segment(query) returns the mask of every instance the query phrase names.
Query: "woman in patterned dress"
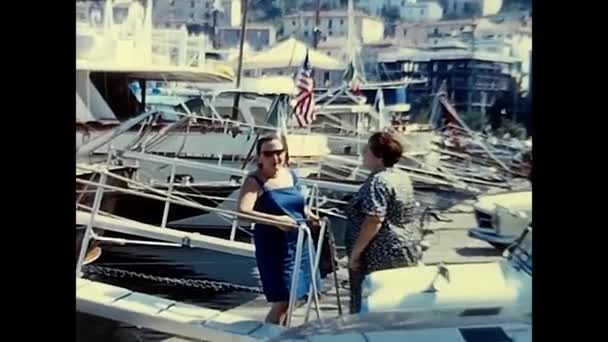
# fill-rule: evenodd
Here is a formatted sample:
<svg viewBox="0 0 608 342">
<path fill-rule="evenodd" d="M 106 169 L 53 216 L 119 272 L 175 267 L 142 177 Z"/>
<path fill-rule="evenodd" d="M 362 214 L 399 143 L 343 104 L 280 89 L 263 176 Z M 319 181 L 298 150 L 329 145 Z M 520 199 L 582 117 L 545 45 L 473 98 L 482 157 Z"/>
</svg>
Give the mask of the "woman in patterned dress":
<svg viewBox="0 0 608 342">
<path fill-rule="evenodd" d="M 359 190 L 353 197 L 347 210 L 349 224 L 345 234 L 346 247 L 349 257 L 349 273 L 351 293 L 350 313 L 358 313 L 361 308 L 361 283 L 367 274 L 379 270 L 416 265 L 421 257 L 419 246 L 421 235 L 414 223 L 414 210 L 415 204 L 413 186 L 408 175 L 394 166 L 399 160 L 403 152 L 401 144 L 393 134 L 386 132 L 377 132 L 370 137 L 363 154 L 363 165 L 372 172 Z"/>
</svg>

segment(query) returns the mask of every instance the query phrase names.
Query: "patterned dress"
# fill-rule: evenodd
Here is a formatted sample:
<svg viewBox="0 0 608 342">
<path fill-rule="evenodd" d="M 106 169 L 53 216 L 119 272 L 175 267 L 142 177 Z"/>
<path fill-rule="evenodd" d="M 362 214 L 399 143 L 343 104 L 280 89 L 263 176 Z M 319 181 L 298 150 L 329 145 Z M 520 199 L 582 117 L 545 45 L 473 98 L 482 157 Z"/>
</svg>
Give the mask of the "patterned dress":
<svg viewBox="0 0 608 342">
<path fill-rule="evenodd" d="M 421 235 L 414 221 L 414 211 L 415 203 L 413 187 L 408 174 L 392 166 L 372 173 L 354 196 L 346 212 L 349 222 L 345 235 L 345 243 L 349 257 L 359 236 L 362 224 L 368 215 L 384 217 L 381 228 L 367 246 L 360 258 L 361 268 L 358 272 L 351 272 L 351 314 L 360 311 L 361 297 L 361 283 L 365 275 L 375 271 L 399 267 L 416 265 L 420 259 L 421 255 L 418 245 L 421 239 Z"/>
</svg>

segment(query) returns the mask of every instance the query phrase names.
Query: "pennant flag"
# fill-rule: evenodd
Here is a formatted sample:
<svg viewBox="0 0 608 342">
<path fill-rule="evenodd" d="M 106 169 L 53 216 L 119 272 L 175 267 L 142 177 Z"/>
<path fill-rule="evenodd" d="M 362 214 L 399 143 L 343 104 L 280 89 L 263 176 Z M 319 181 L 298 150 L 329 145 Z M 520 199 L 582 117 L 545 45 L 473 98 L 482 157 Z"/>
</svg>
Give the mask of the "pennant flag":
<svg viewBox="0 0 608 342">
<path fill-rule="evenodd" d="M 297 95 L 291 102 L 297 121 L 300 127 L 303 127 L 311 124 L 316 119 L 315 104 L 313 89 L 313 80 L 311 74 L 312 70 L 310 64 L 308 50 L 307 51 L 303 66 L 297 75 L 295 82 L 297 89 Z"/>
<path fill-rule="evenodd" d="M 287 126 L 286 124 L 289 112 L 288 101 L 288 95 L 282 94 L 274 98 L 264 122 L 268 125 L 277 129 L 277 134 L 287 134 Z"/>
<path fill-rule="evenodd" d="M 351 89 L 354 94 L 358 96 L 362 96 L 361 85 L 360 81 L 355 68 L 353 62 L 351 61 L 348 66 L 343 75 L 343 80 Z"/>
<path fill-rule="evenodd" d="M 385 106 L 382 89 L 378 88 L 374 102 L 374 103 L 373 107 L 375 112 L 377 113 L 379 122 L 379 130 L 383 130 L 384 129 L 386 125 L 388 120 L 385 118 L 384 113 L 384 106 Z"/>
</svg>

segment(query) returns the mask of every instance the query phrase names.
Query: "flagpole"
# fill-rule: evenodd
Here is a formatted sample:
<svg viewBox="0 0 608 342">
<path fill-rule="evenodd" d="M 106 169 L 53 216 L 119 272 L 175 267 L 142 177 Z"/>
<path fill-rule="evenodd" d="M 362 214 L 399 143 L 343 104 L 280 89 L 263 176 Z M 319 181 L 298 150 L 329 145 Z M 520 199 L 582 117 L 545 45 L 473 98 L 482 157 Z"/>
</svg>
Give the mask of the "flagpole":
<svg viewBox="0 0 608 342">
<path fill-rule="evenodd" d="M 318 46 L 320 39 L 321 32 L 319 27 L 320 25 L 320 0 L 316 0 L 315 21 L 315 26 L 313 30 L 313 49 L 316 50 Z M 314 68 L 312 69 L 311 70 L 311 78 L 314 83 L 315 76 L 315 72 Z"/>
<path fill-rule="evenodd" d="M 236 85 L 237 92 L 235 95 L 233 106 L 233 110 L 231 119 L 237 122 L 238 118 L 238 110 L 240 99 L 240 92 L 239 92 L 242 73 L 243 56 L 243 52 L 245 39 L 246 27 L 248 8 L 248 0 L 241 0 L 241 6 L 244 6 L 242 14 L 241 32 L 240 38 L 239 55 L 237 72 Z"/>
<path fill-rule="evenodd" d="M 219 47 L 218 35 L 217 22 L 219 9 L 217 8 L 213 8 L 212 13 L 213 27 L 214 25 L 213 30 L 212 45 L 214 49 L 218 49 Z"/>
<path fill-rule="evenodd" d="M 320 0 L 316 1 L 315 22 L 315 27 L 313 31 L 313 47 L 316 51 L 318 44 L 320 40 L 320 32 L 321 34 L 320 27 L 320 4 L 321 6 Z"/>
</svg>

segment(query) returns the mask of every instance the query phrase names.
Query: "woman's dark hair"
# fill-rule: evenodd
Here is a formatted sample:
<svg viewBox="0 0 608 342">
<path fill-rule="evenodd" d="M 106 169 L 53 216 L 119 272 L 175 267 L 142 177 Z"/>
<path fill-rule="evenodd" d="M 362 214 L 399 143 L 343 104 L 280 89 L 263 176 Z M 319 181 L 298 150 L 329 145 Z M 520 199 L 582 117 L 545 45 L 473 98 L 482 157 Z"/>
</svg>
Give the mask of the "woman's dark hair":
<svg viewBox="0 0 608 342">
<path fill-rule="evenodd" d="M 394 134 L 387 132 L 376 132 L 368 139 L 368 146 L 373 155 L 382 159 L 385 166 L 390 167 L 397 163 L 401 157 L 403 150 L 402 144 L 400 142 Z"/>
<path fill-rule="evenodd" d="M 288 148 L 286 136 L 281 134 L 281 135 L 272 133 L 274 134 L 272 134 L 266 135 L 258 139 L 256 143 L 256 154 L 258 157 L 260 156 L 262 147 L 264 143 L 274 140 L 279 140 L 282 144 L 286 154 L 285 161 L 286 165 L 289 165 L 289 150 Z"/>
</svg>

